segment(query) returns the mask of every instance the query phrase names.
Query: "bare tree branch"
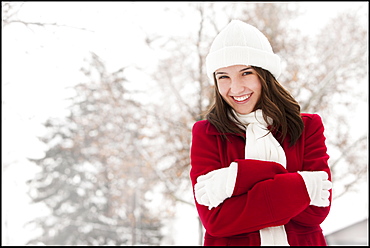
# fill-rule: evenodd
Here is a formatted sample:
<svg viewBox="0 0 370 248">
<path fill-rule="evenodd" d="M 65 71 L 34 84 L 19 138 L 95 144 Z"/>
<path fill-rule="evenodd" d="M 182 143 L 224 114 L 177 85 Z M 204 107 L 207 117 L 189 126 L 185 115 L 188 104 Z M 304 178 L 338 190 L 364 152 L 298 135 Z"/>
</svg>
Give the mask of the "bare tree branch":
<svg viewBox="0 0 370 248">
<path fill-rule="evenodd" d="M 344 159 L 348 156 L 348 154 L 352 153 L 352 151 L 358 148 L 358 144 L 366 140 L 367 140 L 367 134 L 364 134 L 364 135 L 360 137 L 355 141 L 349 145 L 345 147 L 340 147 L 340 149 L 341 153 L 339 157 L 337 157 L 335 161 L 331 163 L 331 168 L 334 169 L 339 162 Z"/>
<path fill-rule="evenodd" d="M 3 3 L 2 7 L 3 11 L 3 16 L 2 23 L 3 27 L 7 26 L 11 24 L 18 23 L 25 25 L 28 28 L 32 30 L 32 26 L 46 27 L 47 26 L 63 27 L 82 30 L 83 31 L 94 32 L 93 30 L 85 29 L 87 28 L 75 27 L 71 26 L 57 23 L 55 22 L 52 23 L 36 22 L 22 20 L 16 17 L 18 13 L 21 9 L 22 8 L 24 3 L 22 3 L 18 6 L 14 3 Z"/>
<path fill-rule="evenodd" d="M 19 20 L 11 20 L 3 23 L 5 24 L 3 25 L 8 25 L 14 23 L 20 23 L 26 26 L 26 27 L 30 28 L 30 26 L 38 26 L 43 27 L 48 26 L 63 27 L 77 29 L 84 31 L 93 32 L 95 31 L 91 30 L 85 28 L 69 26 L 69 25 L 60 24 L 53 22 L 55 23 L 49 23 L 35 22 L 31 22 Z"/>
</svg>

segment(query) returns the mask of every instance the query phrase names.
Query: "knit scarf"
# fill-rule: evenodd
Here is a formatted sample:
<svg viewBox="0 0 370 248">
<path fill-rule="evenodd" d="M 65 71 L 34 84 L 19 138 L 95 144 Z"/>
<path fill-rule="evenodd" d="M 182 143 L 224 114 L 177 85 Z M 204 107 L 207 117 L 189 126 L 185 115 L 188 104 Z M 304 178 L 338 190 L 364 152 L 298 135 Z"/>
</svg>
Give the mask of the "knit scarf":
<svg viewBox="0 0 370 248">
<path fill-rule="evenodd" d="M 243 124 L 246 129 L 245 159 L 252 159 L 277 162 L 281 164 L 286 169 L 286 158 L 285 153 L 281 146 L 268 129 L 267 130 L 268 125 L 272 124 L 272 119 L 268 116 L 268 123 L 266 123 L 263 117 L 262 110 L 259 109 L 246 115 L 241 115 L 234 111 L 234 113 L 239 121 Z M 284 225 L 279 226 L 269 227 L 260 230 L 261 246 L 289 246 L 285 230 Z"/>
</svg>

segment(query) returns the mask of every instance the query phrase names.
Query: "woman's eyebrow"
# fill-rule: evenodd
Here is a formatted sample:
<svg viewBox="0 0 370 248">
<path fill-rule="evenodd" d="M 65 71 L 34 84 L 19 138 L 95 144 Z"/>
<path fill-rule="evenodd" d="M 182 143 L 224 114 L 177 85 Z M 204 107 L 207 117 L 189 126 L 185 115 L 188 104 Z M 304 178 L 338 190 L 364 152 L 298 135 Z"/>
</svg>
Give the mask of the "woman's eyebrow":
<svg viewBox="0 0 370 248">
<path fill-rule="evenodd" d="M 215 75 L 220 74 L 228 74 L 225 72 L 215 72 Z"/>
<path fill-rule="evenodd" d="M 250 66 L 245 68 L 244 68 L 239 71 L 240 72 L 250 69 L 252 69 L 252 67 Z M 215 72 L 215 75 L 220 74 L 228 74 L 225 72 Z"/>
<path fill-rule="evenodd" d="M 242 69 L 238 72 L 246 71 L 244 70 L 252 69 L 252 67 L 248 66 L 250 67 L 247 67 L 243 69 Z"/>
</svg>

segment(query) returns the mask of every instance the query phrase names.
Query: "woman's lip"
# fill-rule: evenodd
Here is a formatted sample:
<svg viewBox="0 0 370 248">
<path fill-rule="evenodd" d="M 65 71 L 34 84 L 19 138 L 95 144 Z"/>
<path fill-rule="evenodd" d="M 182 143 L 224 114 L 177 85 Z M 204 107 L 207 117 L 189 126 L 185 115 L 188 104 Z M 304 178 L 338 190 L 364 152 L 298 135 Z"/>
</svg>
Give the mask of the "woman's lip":
<svg viewBox="0 0 370 248">
<path fill-rule="evenodd" d="M 236 102 L 238 104 L 242 104 L 248 102 L 252 95 L 252 93 L 248 94 L 247 94 L 239 96 L 231 96 L 231 97 L 235 103 Z"/>
</svg>

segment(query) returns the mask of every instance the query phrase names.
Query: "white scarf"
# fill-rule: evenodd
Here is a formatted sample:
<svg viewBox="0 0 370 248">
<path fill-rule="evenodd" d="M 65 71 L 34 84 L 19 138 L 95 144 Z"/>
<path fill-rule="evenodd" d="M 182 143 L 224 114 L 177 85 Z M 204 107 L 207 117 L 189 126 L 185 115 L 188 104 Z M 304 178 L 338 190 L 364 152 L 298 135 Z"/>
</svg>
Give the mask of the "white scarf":
<svg viewBox="0 0 370 248">
<path fill-rule="evenodd" d="M 281 164 L 286 169 L 286 158 L 285 153 L 281 146 L 268 129 L 267 130 L 268 125 L 272 124 L 272 119 L 269 117 L 267 118 L 269 123 L 266 123 L 263 117 L 261 108 L 246 115 L 241 115 L 234 111 L 234 113 L 238 119 L 246 128 L 246 136 L 245 159 L 253 159 L 276 162 Z M 282 226 L 268 227 L 260 230 L 261 246 L 289 246 L 285 229 L 283 224 Z"/>
</svg>

